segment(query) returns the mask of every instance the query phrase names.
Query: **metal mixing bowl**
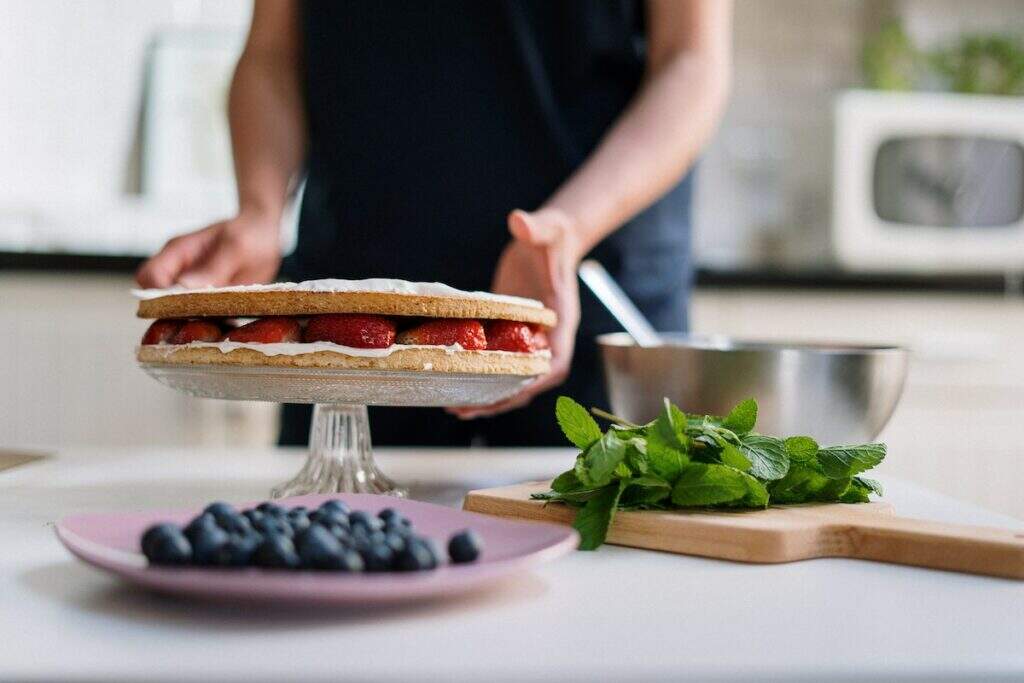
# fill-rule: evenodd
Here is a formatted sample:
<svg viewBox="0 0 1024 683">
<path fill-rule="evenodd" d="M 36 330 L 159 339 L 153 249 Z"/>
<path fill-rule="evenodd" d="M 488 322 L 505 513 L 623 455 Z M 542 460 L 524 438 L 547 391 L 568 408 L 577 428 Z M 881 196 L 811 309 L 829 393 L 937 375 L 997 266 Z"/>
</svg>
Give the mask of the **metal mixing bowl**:
<svg viewBox="0 0 1024 683">
<path fill-rule="evenodd" d="M 601 349 L 612 412 L 631 421 L 644 422 L 654 418 L 663 407 L 663 397 L 667 397 L 688 413 L 723 415 L 743 399 L 754 397 L 759 405 L 757 432 L 778 436 L 809 435 L 824 444 L 848 444 L 873 440 L 887 423 L 901 395 L 907 371 L 908 352 L 896 346 L 748 342 L 725 338 L 666 333 L 662 347 L 641 348 L 625 333 L 601 335 L 596 339 Z"/>
</svg>

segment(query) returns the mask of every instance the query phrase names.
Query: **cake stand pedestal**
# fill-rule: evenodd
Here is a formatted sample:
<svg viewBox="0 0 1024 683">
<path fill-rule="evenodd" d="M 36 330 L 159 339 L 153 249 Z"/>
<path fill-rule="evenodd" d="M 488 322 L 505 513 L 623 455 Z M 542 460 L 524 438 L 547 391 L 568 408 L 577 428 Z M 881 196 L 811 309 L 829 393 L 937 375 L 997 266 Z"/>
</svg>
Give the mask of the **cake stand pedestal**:
<svg viewBox="0 0 1024 683">
<path fill-rule="evenodd" d="M 404 496 L 406 491 L 381 472 L 374 461 L 367 410 L 367 405 L 437 407 L 489 404 L 511 396 L 534 378 L 509 375 L 401 371 L 230 365 L 198 365 L 167 363 L 139 363 L 142 369 L 161 383 L 190 395 L 208 398 L 314 404 L 307 461 L 294 478 L 270 490 L 274 498 L 316 493 L 358 492 Z"/>
</svg>

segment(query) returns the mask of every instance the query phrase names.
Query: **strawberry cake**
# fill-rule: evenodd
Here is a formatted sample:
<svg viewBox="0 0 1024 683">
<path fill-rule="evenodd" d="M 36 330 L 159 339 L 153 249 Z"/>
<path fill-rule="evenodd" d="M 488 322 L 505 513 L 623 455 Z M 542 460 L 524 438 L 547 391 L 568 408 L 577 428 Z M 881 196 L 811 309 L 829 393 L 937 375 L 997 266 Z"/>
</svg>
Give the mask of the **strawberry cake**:
<svg viewBox="0 0 1024 683">
<path fill-rule="evenodd" d="M 329 280 L 199 289 L 138 290 L 134 293 L 139 297 L 138 317 L 156 319 L 146 331 L 136 354 L 140 362 L 203 365 L 255 365 L 309 368 L 338 368 L 494 374 L 532 376 L 548 372 L 550 361 L 546 330 L 556 323 L 556 314 L 535 300 L 482 292 L 467 292 L 438 283 L 421 283 L 387 279 Z"/>
</svg>

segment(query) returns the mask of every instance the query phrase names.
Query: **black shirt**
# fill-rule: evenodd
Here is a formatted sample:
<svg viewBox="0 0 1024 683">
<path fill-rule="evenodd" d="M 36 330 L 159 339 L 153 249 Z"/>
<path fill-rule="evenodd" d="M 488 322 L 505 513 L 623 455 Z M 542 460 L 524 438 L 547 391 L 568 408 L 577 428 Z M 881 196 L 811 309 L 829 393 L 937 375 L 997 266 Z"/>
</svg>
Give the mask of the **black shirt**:
<svg viewBox="0 0 1024 683">
<path fill-rule="evenodd" d="M 462 289 L 489 289 L 497 259 L 509 239 L 506 217 L 511 208 L 537 209 L 586 157 L 635 94 L 644 72 L 643 3 L 626 0 L 515 1 L 471 0 L 309 1 L 302 4 L 303 84 L 309 139 L 308 173 L 295 252 L 286 260 L 284 274 L 291 279 L 388 277 L 443 282 Z M 689 278 L 689 177 L 663 199 L 604 241 L 594 252 L 660 329 L 685 329 Z M 617 328 L 596 302 L 584 293 L 579 349 L 567 392 L 601 403 L 604 399 L 592 335 Z M 554 423 L 546 403 L 515 418 Z M 375 418 L 374 439 L 381 442 L 402 441 L 379 427 Z"/>
</svg>

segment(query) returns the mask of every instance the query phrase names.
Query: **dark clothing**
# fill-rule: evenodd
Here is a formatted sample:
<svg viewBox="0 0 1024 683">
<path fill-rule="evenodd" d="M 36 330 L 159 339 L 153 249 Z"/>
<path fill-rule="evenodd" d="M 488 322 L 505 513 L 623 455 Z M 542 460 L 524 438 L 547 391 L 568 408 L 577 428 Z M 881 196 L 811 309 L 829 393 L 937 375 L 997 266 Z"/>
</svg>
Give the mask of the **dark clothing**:
<svg viewBox="0 0 1024 683">
<path fill-rule="evenodd" d="M 410 280 L 441 281 L 461 289 L 488 290 L 497 260 L 508 239 L 506 216 L 512 208 L 536 209 L 586 157 L 638 90 L 644 67 L 642 3 L 625 0 L 516 1 L 454 0 L 409 2 L 307 2 L 303 4 L 304 81 L 310 155 L 296 251 L 286 259 L 283 275 L 290 279 L 392 277 Z M 663 199 L 600 244 L 593 252 L 660 330 L 685 330 L 687 293 L 690 285 L 689 216 L 691 181 L 689 177 Z M 382 444 L 464 444 L 478 436 L 495 445 L 557 444 L 563 442 L 553 418 L 553 395 L 535 401 L 529 408 L 488 420 L 460 422 L 435 409 L 370 408 L 374 442 Z M 589 404 L 606 405 L 593 335 L 618 327 L 586 291 L 576 355 L 569 383 L 560 390 Z M 287 407 L 282 443 L 305 443 L 308 408 Z"/>
</svg>

